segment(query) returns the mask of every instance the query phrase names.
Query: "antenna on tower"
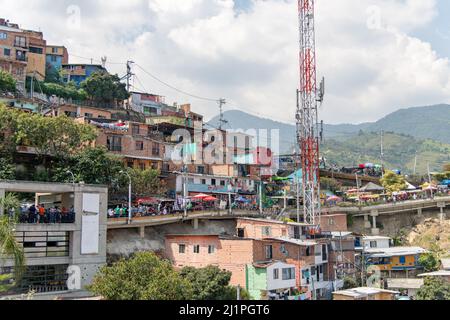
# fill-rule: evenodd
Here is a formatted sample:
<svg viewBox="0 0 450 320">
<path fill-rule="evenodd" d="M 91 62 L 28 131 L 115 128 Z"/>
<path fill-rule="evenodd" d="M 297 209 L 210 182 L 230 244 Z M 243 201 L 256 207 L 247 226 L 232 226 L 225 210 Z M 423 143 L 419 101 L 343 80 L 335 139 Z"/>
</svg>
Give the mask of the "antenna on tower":
<svg viewBox="0 0 450 320">
<path fill-rule="evenodd" d="M 297 133 L 301 159 L 304 204 L 303 208 L 304 212 L 304 222 L 320 229 L 321 204 L 320 191 L 320 166 L 319 149 L 320 139 L 318 115 L 318 102 L 322 103 L 325 93 L 325 83 L 323 79 L 318 90 L 317 85 L 316 62 L 314 14 L 314 0 L 298 0 L 299 29 L 300 35 L 300 87 L 298 91 L 298 99 L 296 119 L 297 123 Z"/>
<path fill-rule="evenodd" d="M 107 57 L 106 56 L 102 56 L 104 57 L 101 57 L 101 61 L 103 69 L 104 68 L 106 68 Z"/>
<path fill-rule="evenodd" d="M 320 103 L 323 103 L 325 95 L 325 79 L 323 76 L 322 78 L 319 89 L 318 94 L 318 100 L 316 100 Z"/>
<path fill-rule="evenodd" d="M 222 130 L 223 126 L 223 125 L 228 124 L 228 121 L 224 119 L 223 111 L 223 107 L 226 103 L 226 101 L 225 99 L 221 99 L 217 102 L 219 102 L 220 113 L 219 126 L 219 130 Z"/>
</svg>

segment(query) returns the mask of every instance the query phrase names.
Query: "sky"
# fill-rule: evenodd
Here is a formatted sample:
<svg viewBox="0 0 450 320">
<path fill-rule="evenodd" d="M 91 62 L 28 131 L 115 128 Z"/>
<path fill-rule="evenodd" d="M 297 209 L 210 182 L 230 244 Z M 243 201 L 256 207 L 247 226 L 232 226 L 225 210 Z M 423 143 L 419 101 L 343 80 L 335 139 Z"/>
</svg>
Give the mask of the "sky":
<svg viewBox="0 0 450 320">
<path fill-rule="evenodd" d="M 194 111 L 204 114 L 207 120 L 217 115 L 219 108 L 216 102 L 185 95 L 159 82 L 155 78 L 194 96 L 216 100 L 223 97 L 228 101 L 225 110 L 236 109 L 275 120 L 291 123 L 295 122 L 296 96 L 295 92 L 299 81 L 297 0 L 292 0 L 25 0 L 0 0 L 1 16 L 25 28 L 43 31 L 48 44 L 65 45 L 69 51 L 71 64 L 97 62 L 106 55 L 108 71 L 124 76 L 126 69 L 125 64 L 128 59 L 136 62 L 133 71 L 136 75 L 134 82 L 135 89 L 165 96 L 167 103 L 191 103 Z M 316 37 L 318 78 L 326 77 L 326 97 L 319 116 L 327 123 L 358 123 L 377 120 L 400 108 L 429 105 L 450 102 L 450 1 L 444 0 L 316 0 Z"/>
</svg>

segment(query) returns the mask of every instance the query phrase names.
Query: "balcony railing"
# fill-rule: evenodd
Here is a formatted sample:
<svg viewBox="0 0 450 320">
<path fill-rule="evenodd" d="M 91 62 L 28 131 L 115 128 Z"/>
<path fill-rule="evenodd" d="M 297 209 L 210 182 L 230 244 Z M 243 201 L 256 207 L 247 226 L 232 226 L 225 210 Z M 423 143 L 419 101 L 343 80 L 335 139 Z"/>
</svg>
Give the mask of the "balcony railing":
<svg viewBox="0 0 450 320">
<path fill-rule="evenodd" d="M 18 222 L 21 224 L 71 224 L 75 223 L 75 219 L 76 213 L 65 213 L 57 212 L 55 213 L 47 212 L 43 215 L 27 213 L 21 213 L 18 218 Z"/>
</svg>

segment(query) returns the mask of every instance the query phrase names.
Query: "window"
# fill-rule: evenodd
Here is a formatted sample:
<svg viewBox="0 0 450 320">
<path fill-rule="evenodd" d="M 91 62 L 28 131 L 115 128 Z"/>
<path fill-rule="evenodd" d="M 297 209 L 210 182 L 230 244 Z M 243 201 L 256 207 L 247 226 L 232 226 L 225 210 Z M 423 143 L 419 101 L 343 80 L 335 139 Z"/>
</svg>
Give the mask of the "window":
<svg viewBox="0 0 450 320">
<path fill-rule="evenodd" d="M 58 53 L 58 48 L 54 47 L 52 49 L 52 53 Z"/>
<path fill-rule="evenodd" d="M 51 61 L 53 62 L 57 62 L 57 57 L 55 56 L 51 56 Z"/>
<path fill-rule="evenodd" d="M 128 168 L 134 168 L 134 163 L 132 162 L 128 162 L 127 164 Z"/>
<path fill-rule="evenodd" d="M 158 143 L 153 143 L 152 150 L 153 157 L 154 156 L 159 156 L 160 154 L 160 144 Z"/>
<path fill-rule="evenodd" d="M 6 40 L 8 38 L 8 34 L 4 32 L 0 32 L 0 40 Z"/>
<path fill-rule="evenodd" d="M 194 184 L 195 183 L 194 178 L 188 178 L 188 184 Z"/>
<path fill-rule="evenodd" d="M 143 151 L 144 149 L 144 142 L 142 141 L 136 141 L 135 146 L 136 144 L 136 150 L 139 151 Z"/>
<path fill-rule="evenodd" d="M 122 150 L 122 138 L 118 136 L 111 136 L 107 138 L 107 147 L 109 151 L 117 152 L 121 152 Z"/>
<path fill-rule="evenodd" d="M 214 254 L 215 252 L 215 246 L 213 245 L 209 245 L 208 250 L 208 254 Z"/>
<path fill-rule="evenodd" d="M 323 274 L 323 265 L 320 265 L 319 270 L 320 274 Z"/>
<path fill-rule="evenodd" d="M 30 53 L 41 54 L 43 54 L 43 50 L 42 48 L 34 47 L 30 47 L 29 50 Z"/>
<path fill-rule="evenodd" d="M 200 174 L 205 174 L 205 167 L 203 166 L 198 166 L 197 169 L 197 173 Z"/>
<path fill-rule="evenodd" d="M 224 180 L 221 180 L 220 183 L 221 186 L 225 186 L 226 184 Z"/>
<path fill-rule="evenodd" d="M 16 60 L 21 61 L 26 61 L 26 55 L 25 51 L 17 50 L 16 51 Z"/>
<path fill-rule="evenodd" d="M 239 238 L 244 238 L 245 236 L 245 229 L 241 228 L 239 228 L 238 227 L 237 232 Z"/>
<path fill-rule="evenodd" d="M 195 245 L 194 248 L 194 252 L 195 254 L 199 254 L 200 252 L 200 245 Z"/>
<path fill-rule="evenodd" d="M 140 126 L 138 125 L 133 124 L 132 127 L 132 135 L 139 135 L 140 133 Z"/>
<path fill-rule="evenodd" d="M 185 254 L 186 249 L 186 245 L 184 244 L 180 244 L 179 247 L 179 253 L 181 254 Z"/>
<path fill-rule="evenodd" d="M 272 245 L 269 245 L 265 246 L 265 257 L 266 259 L 271 260 L 273 257 L 273 247 Z"/>
<path fill-rule="evenodd" d="M 140 170 L 145 171 L 146 169 L 146 164 L 145 163 L 141 163 L 139 164 Z"/>
<path fill-rule="evenodd" d="M 216 179 L 212 179 L 211 181 L 211 185 L 214 186 L 216 186 Z"/>
<path fill-rule="evenodd" d="M 294 226 L 294 239 L 300 239 L 301 237 L 300 227 L 298 226 Z"/>
<path fill-rule="evenodd" d="M 327 245 L 322 245 L 322 260 L 325 261 L 328 259 L 327 252 Z"/>
<path fill-rule="evenodd" d="M 85 118 L 94 118 L 93 114 L 91 113 L 85 113 Z"/>
<path fill-rule="evenodd" d="M 306 250 L 306 255 L 307 257 L 311 256 L 311 247 L 307 247 Z"/>
<path fill-rule="evenodd" d="M 406 257 L 405 256 L 401 256 L 400 258 L 399 256 L 399 263 L 402 264 L 406 264 Z"/>
<path fill-rule="evenodd" d="M 284 268 L 282 272 L 283 272 L 282 279 L 282 280 L 286 281 L 287 280 L 291 280 L 295 279 L 295 268 Z"/>
<path fill-rule="evenodd" d="M 271 236 L 271 227 L 262 227 L 262 235 L 265 236 Z"/>
<path fill-rule="evenodd" d="M 202 185 L 206 185 L 206 179 L 202 179 L 201 182 Z"/>
<path fill-rule="evenodd" d="M 377 248 L 377 241 L 370 241 L 370 248 Z"/>
<path fill-rule="evenodd" d="M 274 269 L 273 272 L 273 278 L 274 280 L 278 280 L 279 278 L 279 269 Z"/>
<path fill-rule="evenodd" d="M 11 49 L 7 48 L 4 48 L 4 56 L 11 56 Z"/>
<path fill-rule="evenodd" d="M 15 38 L 15 46 L 21 47 L 24 48 L 26 47 L 26 39 L 25 37 L 17 36 Z"/>
</svg>

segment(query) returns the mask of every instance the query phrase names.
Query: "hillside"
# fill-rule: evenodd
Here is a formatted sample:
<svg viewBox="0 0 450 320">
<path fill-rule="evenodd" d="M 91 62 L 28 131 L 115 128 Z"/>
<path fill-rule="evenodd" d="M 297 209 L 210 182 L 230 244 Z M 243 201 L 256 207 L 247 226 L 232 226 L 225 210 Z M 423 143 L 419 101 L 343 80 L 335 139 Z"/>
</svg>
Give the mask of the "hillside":
<svg viewBox="0 0 450 320">
<path fill-rule="evenodd" d="M 400 169 L 410 174 L 414 171 L 415 157 L 417 150 L 417 173 L 426 173 L 428 161 L 433 171 L 440 171 L 445 163 L 450 162 L 450 105 L 438 105 L 438 106 L 415 108 L 400 110 L 376 122 L 357 125 L 348 124 L 324 126 L 324 143 L 322 147 L 322 155 L 331 162 L 339 166 L 345 166 L 356 165 L 363 162 L 380 162 L 380 134 L 381 128 L 385 131 L 384 140 L 385 164 L 390 168 Z M 237 129 L 280 129 L 280 152 L 292 152 L 296 126 L 261 118 L 239 111 L 227 111 L 224 116 L 229 122 L 228 128 Z M 209 123 L 213 125 L 217 125 L 218 118 L 214 118 Z"/>
<path fill-rule="evenodd" d="M 385 133 L 384 138 L 384 162 L 387 168 L 394 169 L 399 169 L 406 173 L 413 173 L 414 169 L 416 152 L 417 150 L 417 173 L 423 174 L 427 172 L 427 165 L 429 162 L 431 171 L 438 171 L 442 170 L 443 165 L 450 162 L 450 145 L 430 140 L 420 140 L 410 136 L 392 133 Z M 329 162 L 340 167 L 354 165 L 367 162 L 380 163 L 380 135 L 377 133 L 367 133 L 361 132 L 357 135 L 346 139 L 326 139 L 321 148 L 321 153 Z"/>
<path fill-rule="evenodd" d="M 381 132 L 381 130 L 404 134 L 412 136 L 418 139 L 430 139 L 450 144 L 450 105 L 434 105 L 436 106 L 420 107 L 402 109 L 390 114 L 376 122 L 372 123 L 331 125 L 325 124 L 324 129 L 324 134 L 326 138 L 339 139 L 345 139 L 357 134 L 362 130 L 366 132 Z M 282 142 L 282 151 L 287 151 L 291 148 L 292 142 L 295 136 L 295 125 L 273 121 L 248 114 L 244 112 L 232 110 L 224 113 L 225 119 L 229 120 L 229 127 L 235 129 L 279 129 Z M 217 126 L 219 118 L 215 117 L 208 123 L 212 125 Z"/>
</svg>

